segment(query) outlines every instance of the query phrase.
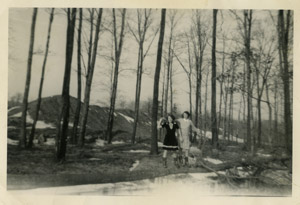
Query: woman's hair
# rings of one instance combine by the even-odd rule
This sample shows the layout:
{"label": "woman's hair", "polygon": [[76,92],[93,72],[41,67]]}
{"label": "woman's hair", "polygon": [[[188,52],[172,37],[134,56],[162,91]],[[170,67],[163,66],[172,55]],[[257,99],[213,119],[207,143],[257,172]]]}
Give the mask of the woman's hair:
{"label": "woman's hair", "polygon": [[168,113],[167,118],[170,117],[171,117],[174,122],[175,120],[175,116],[171,114],[169,114]]}
{"label": "woman's hair", "polygon": [[183,118],[185,113],[188,115],[188,119],[190,117],[190,113],[188,111],[184,111],[182,115],[182,119]]}

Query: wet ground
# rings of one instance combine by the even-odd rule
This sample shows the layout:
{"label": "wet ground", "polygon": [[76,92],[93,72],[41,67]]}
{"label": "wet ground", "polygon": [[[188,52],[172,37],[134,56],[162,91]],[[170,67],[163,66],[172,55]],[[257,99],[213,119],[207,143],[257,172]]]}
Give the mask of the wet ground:
{"label": "wet ground", "polygon": [[179,174],[173,174],[161,177],[157,177],[152,179],[148,179],[126,182],[95,184],[68,186],[45,188],[41,188],[17,191],[11,191],[12,194],[17,194],[50,195],[162,195],[186,193],[195,194],[199,196],[290,196],[291,194],[289,189],[280,188],[282,189],[260,187],[250,187],[249,184],[239,188],[240,189],[233,189],[228,184],[219,182],[214,173],[183,173]]}

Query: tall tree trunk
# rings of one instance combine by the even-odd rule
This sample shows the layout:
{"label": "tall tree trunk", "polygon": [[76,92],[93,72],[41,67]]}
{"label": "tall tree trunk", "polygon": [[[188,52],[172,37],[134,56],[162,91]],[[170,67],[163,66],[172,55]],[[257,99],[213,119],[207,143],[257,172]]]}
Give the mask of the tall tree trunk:
{"label": "tall tree trunk", "polygon": [[81,89],[82,91],[81,82],[81,42],[82,24],[82,8],[80,8],[79,11],[79,26],[78,31],[77,50],[77,102],[76,109],[74,117],[72,134],[71,138],[73,144],[77,144],[78,139],[77,134],[78,130],[78,126],[80,117],[81,103]]}
{"label": "tall tree trunk", "polygon": [[269,119],[268,134],[268,140],[272,147],[274,144],[274,137],[272,137],[273,133],[272,135],[272,107],[270,102],[269,89],[269,85],[267,82],[266,87],[266,94],[267,100],[268,104],[267,102],[269,113]]}
{"label": "tall tree trunk", "polygon": [[152,122],[151,145],[151,149],[150,154],[156,154],[158,153],[157,136],[157,119],[158,105],[159,85],[159,81],[160,75],[161,63],[163,44],[164,39],[165,23],[166,9],[162,9],[161,14],[160,33],[159,37],[158,46],[157,56],[155,73],[154,78],[153,98],[152,111]]}
{"label": "tall tree trunk", "polygon": [[[245,94],[246,93],[242,92],[243,102],[243,128],[245,128],[246,120],[246,99]],[[243,77],[243,90],[246,90],[246,63],[244,63],[243,74],[244,72]],[[247,135],[244,134],[244,144],[248,143],[247,140]]]}
{"label": "tall tree trunk", "polygon": [[212,37],[213,35],[212,50],[212,65],[211,84],[212,88],[210,89],[212,90],[211,93],[211,120],[212,140],[212,144],[215,149],[217,148],[218,144],[218,136],[217,123],[216,104],[216,33],[217,27],[216,29],[217,23],[217,14],[218,10],[214,8],[213,13],[213,32]]}
{"label": "tall tree trunk", "polygon": [[161,117],[165,116],[164,115],[164,105],[165,91],[165,87],[166,73],[166,69],[164,66],[163,76],[163,80],[162,93],[161,108]]}
{"label": "tall tree trunk", "polygon": [[201,118],[202,114],[202,106],[201,93],[202,95],[201,89],[202,77],[202,73],[203,57],[206,43],[206,39],[203,34],[201,24],[201,16],[197,12],[196,29],[197,36],[198,52],[196,52],[197,49],[195,49],[196,68],[196,77],[197,81],[196,86],[196,91],[195,100],[196,98],[195,107],[195,125],[200,127],[201,128],[203,127]]}
{"label": "tall tree trunk", "polygon": [[[72,11],[68,7],[68,19],[67,32],[66,53],[65,70],[64,77],[62,95],[62,108],[59,120],[58,121],[58,131],[56,143],[56,157],[58,162],[64,161],[66,152],[68,131],[69,117],[70,100],[69,95],[70,84],[71,70],[72,59],[73,53],[74,35],[76,19],[76,8],[73,8]],[[62,122],[61,124],[61,120],[63,120]]]}
{"label": "tall tree trunk", "polygon": [[[221,78],[220,81],[220,96],[219,109],[218,126],[218,131],[221,125],[221,121],[222,107],[223,90],[223,80],[225,79]],[[225,65],[225,38],[223,38],[223,50],[222,63],[222,67],[221,76],[223,77]],[[223,129],[222,134],[224,138],[224,127],[223,125]]]}
{"label": "tall tree trunk", "polygon": [[26,121],[28,105],[28,99],[30,87],[31,75],[31,71],[33,55],[34,44],[35,32],[36,19],[38,10],[37,8],[34,8],[32,17],[31,30],[30,41],[28,57],[27,64],[27,71],[25,87],[23,99],[22,111],[21,124],[21,129],[19,141],[19,147],[21,148],[25,148],[27,142],[26,131]]}
{"label": "tall tree trunk", "polygon": [[283,10],[279,10],[278,15],[279,38],[279,52],[281,52],[282,60],[282,62],[280,62],[281,70],[281,75],[284,87],[284,114],[285,136],[285,140],[286,148],[290,155],[291,153],[292,155],[292,129],[291,108],[290,97],[289,66],[288,52],[289,50],[289,40],[290,18],[290,10],[286,11],[286,19],[284,18],[284,14],[285,12]]}
{"label": "tall tree trunk", "polygon": [[261,111],[261,97],[260,92],[263,92],[261,91],[260,91],[260,87],[259,82],[260,84],[259,77],[259,71],[260,70],[256,69],[256,79],[257,83],[256,81],[257,87],[257,108],[258,114],[257,112],[258,118],[258,125],[257,142],[257,146],[260,147],[261,145],[261,138],[262,128]]}
{"label": "tall tree trunk", "polygon": [[254,154],[254,136],[252,136],[252,135],[251,128],[252,130],[251,124],[252,114],[251,116],[252,108],[252,97],[251,78],[251,64],[250,60],[251,58],[250,54],[251,50],[251,34],[252,14],[252,10],[249,11],[247,10],[245,11],[244,12],[244,32],[245,36],[244,39],[246,55],[247,75],[247,147],[249,151],[253,154]]}
{"label": "tall tree trunk", "polygon": [[138,122],[139,112],[139,104],[140,100],[141,84],[142,77],[143,55],[143,45],[140,44],[139,49],[138,56],[138,60],[137,77],[136,88],[135,105],[135,115],[133,127],[133,130],[131,142],[133,144],[135,143],[135,139]]}
{"label": "tall tree trunk", "polygon": [[[112,132],[114,120],[115,106],[116,99],[117,93],[118,80],[119,68],[120,61],[123,44],[124,32],[125,27],[125,23],[126,9],[122,9],[122,17],[121,30],[119,39],[118,41],[117,35],[116,20],[115,9],[113,9],[113,32],[114,36],[115,54],[115,60],[114,79],[112,93],[110,107],[108,122],[107,129],[107,136],[108,144],[111,144],[112,138]],[[118,43],[119,40],[119,45]]]}
{"label": "tall tree trunk", "polygon": [[173,113],[173,53],[174,51],[172,50],[171,60],[170,67],[170,113]]}
{"label": "tall tree trunk", "polygon": [[204,126],[204,136],[206,136],[207,128],[207,102],[208,86],[208,78],[209,72],[206,73],[205,86],[205,100],[204,104],[205,102],[204,107],[204,124],[203,122]]}
{"label": "tall tree trunk", "polygon": [[[147,50],[145,54],[144,53],[144,44],[146,36],[146,33],[148,29],[151,22],[149,22],[149,18],[151,14],[151,10],[150,9],[148,14],[145,8],[144,10],[144,20],[142,23],[142,18],[140,10],[137,10],[137,14],[138,22],[137,24],[138,28],[138,33],[137,35],[131,30],[133,34],[136,39],[139,46],[138,56],[137,71],[136,93],[135,100],[135,113],[133,129],[132,137],[131,141],[133,145],[135,142],[137,127],[138,126],[139,114],[140,100],[141,86],[143,70],[144,57],[145,58],[147,54]],[[152,41],[150,44],[151,45]]]}
{"label": "tall tree trunk", "polygon": [[54,13],[54,8],[51,9],[51,10],[49,23],[47,39],[45,52],[43,64],[42,68],[42,72],[40,82],[38,97],[36,108],[36,111],[33,124],[32,125],[31,132],[28,144],[28,147],[31,148],[33,144],[33,141],[35,133],[36,125],[38,120],[39,114],[42,98],[42,94],[44,78],[48,53],[49,48],[51,31],[53,19]]}
{"label": "tall tree trunk", "polygon": [[235,59],[233,59],[232,66],[231,80],[230,93],[229,111],[228,124],[229,138],[232,138],[233,141],[233,130],[232,126],[233,120],[233,95],[234,83],[235,67],[236,66],[235,63]]}
{"label": "tall tree trunk", "polygon": [[[82,112],[82,117],[80,121],[80,133],[78,141],[78,145],[82,147],[83,145],[84,147],[84,140],[86,131],[86,127],[88,116],[89,109],[90,95],[91,90],[92,82],[96,60],[97,52],[99,37],[101,22],[103,10],[103,8],[99,9],[96,26],[94,44],[93,48],[90,54],[91,56],[91,62],[88,66],[88,72],[86,80],[85,90],[83,107]],[[91,28],[91,33],[92,31],[92,26]],[[89,45],[92,46],[92,45],[93,44]],[[92,38],[92,33],[91,36]]]}
{"label": "tall tree trunk", "polygon": [[276,78],[274,81],[275,88],[274,91],[274,116],[275,114],[274,119],[274,133],[276,141],[276,145],[279,145],[280,143],[278,131],[278,101],[277,94],[278,86]]}

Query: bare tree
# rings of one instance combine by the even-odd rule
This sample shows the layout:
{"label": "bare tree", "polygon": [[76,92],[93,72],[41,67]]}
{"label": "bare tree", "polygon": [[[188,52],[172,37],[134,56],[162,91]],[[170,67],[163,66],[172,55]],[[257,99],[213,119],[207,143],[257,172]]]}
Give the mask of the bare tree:
{"label": "bare tree", "polygon": [[34,8],[33,11],[32,19],[31,28],[30,40],[28,57],[27,64],[27,71],[25,87],[23,99],[22,111],[21,124],[21,129],[19,141],[19,146],[20,148],[24,148],[25,147],[27,142],[26,131],[26,121],[28,105],[28,99],[30,87],[31,75],[31,71],[33,55],[34,43],[35,33],[35,29],[36,21],[38,10],[37,8]]}
{"label": "bare tree", "polygon": [[[88,55],[90,59],[91,57],[90,63],[88,63],[88,70],[86,80],[83,109],[82,112],[82,116],[80,124],[80,134],[78,143],[79,147],[84,145],[84,138],[86,130],[86,126],[87,122],[89,109],[90,95],[94,71],[96,60],[97,52],[99,37],[101,22],[103,10],[102,8],[98,10],[98,14],[95,33],[95,37],[93,45],[93,50],[91,50],[92,44],[90,40],[89,54]],[[91,16],[91,33],[90,38],[92,38],[93,26],[93,15],[94,11],[92,9]]]}
{"label": "bare tree", "polygon": [[65,69],[63,85],[62,94],[62,107],[58,122],[56,141],[56,158],[58,162],[64,161],[65,159],[67,139],[68,134],[69,114],[70,102],[69,93],[70,83],[71,69],[73,50],[74,37],[76,18],[76,8],[71,9],[69,7],[67,10],[67,31],[66,52]]}
{"label": "bare tree", "polygon": [[291,117],[290,86],[290,76],[289,65],[290,67],[289,58],[289,36],[291,25],[291,11],[289,10],[286,11],[280,10],[278,12],[278,42],[279,46],[278,47],[279,53],[280,59],[279,57],[280,63],[281,77],[283,82],[284,88],[284,113],[285,135],[285,140],[287,152],[288,151],[291,155],[292,151],[292,121]]}
{"label": "bare tree", "polygon": [[[148,48],[145,52],[144,49],[144,44],[147,39],[146,36],[148,30],[152,22],[151,15],[152,14],[152,10],[151,9],[147,9],[141,10],[142,9],[137,9],[137,31],[136,31],[128,24],[131,32],[135,39],[138,44],[138,53],[137,74],[136,88],[135,101],[135,114],[133,128],[132,138],[131,141],[133,145],[135,142],[136,133],[138,124],[139,114],[140,98],[143,69],[143,64],[145,59],[147,55],[153,40],[151,42]],[[156,32],[152,39],[156,36]]]}
{"label": "bare tree", "polygon": [[189,87],[189,101],[190,113],[192,113],[192,67],[193,69],[192,60],[192,56],[190,46],[190,38],[186,32],[184,35],[185,41],[183,46],[186,47],[187,47],[188,57],[188,68],[186,68],[186,67],[175,52],[174,52],[173,48],[172,51],[173,53],[179,63],[183,69],[185,73],[187,76]]}
{"label": "bare tree", "polygon": [[46,66],[47,59],[48,55],[50,40],[52,24],[53,20],[54,12],[54,8],[51,9],[51,10],[49,22],[47,39],[45,52],[43,64],[42,68],[42,72],[40,82],[38,97],[36,108],[36,111],[33,124],[32,125],[30,136],[28,144],[28,147],[31,148],[33,144],[33,141],[35,133],[36,124],[38,120],[39,114],[42,98],[42,94],[44,78]]}
{"label": "bare tree", "polygon": [[195,100],[196,98],[195,107],[195,125],[198,126],[202,127],[201,119],[199,122],[199,118],[201,117],[202,108],[201,97],[202,95],[201,90],[203,62],[204,52],[206,47],[208,36],[207,37],[208,29],[205,23],[201,14],[202,11],[198,10],[195,11],[193,26],[192,27],[193,40],[194,50],[195,61],[196,77],[196,92]]}
{"label": "bare tree", "polygon": [[[169,93],[170,83],[172,76],[172,64],[174,55],[173,55],[174,43],[175,39],[174,38],[174,30],[176,26],[178,21],[176,19],[177,11],[172,9],[168,16],[169,17],[170,27],[170,31],[169,35],[168,46],[167,57],[165,58],[167,67],[166,74],[167,75],[166,80],[164,104],[164,114],[166,117],[168,110],[168,105]],[[172,109],[172,104],[171,102],[170,109],[171,107],[170,112]],[[172,97],[172,90],[170,90],[171,95]]]}
{"label": "bare tree", "polygon": [[81,89],[82,91],[81,84],[81,43],[82,24],[82,8],[80,8],[79,11],[79,25],[78,30],[77,49],[77,102],[76,109],[74,117],[73,127],[72,134],[72,143],[77,144],[77,135],[79,120],[80,116],[81,104]]}
{"label": "bare tree", "polygon": [[113,29],[114,47],[115,57],[114,78],[112,91],[110,107],[108,119],[107,129],[107,133],[106,137],[109,144],[111,143],[112,139],[112,133],[114,118],[115,104],[117,93],[118,77],[119,71],[119,67],[121,55],[123,44],[124,35],[125,23],[126,9],[123,9],[122,12],[121,29],[119,38],[118,40],[117,31],[116,18],[115,9],[112,10],[113,14]]}
{"label": "bare tree", "polygon": [[250,151],[251,149],[251,153],[254,154],[254,137],[252,136],[251,129],[251,119],[252,101],[251,76],[251,49],[251,36],[252,16],[252,10],[245,10],[244,13],[244,36],[245,50],[245,54],[247,69],[247,93],[248,91],[247,98],[247,146]]}
{"label": "bare tree", "polygon": [[162,54],[164,37],[165,27],[166,9],[162,9],[161,14],[160,32],[158,44],[157,56],[155,73],[154,78],[153,100],[152,107],[152,122],[151,145],[151,149],[150,154],[156,154],[158,153],[157,136],[157,125],[158,105],[159,86],[159,82],[161,65]]}
{"label": "bare tree", "polygon": [[216,104],[216,42],[217,18],[217,14],[218,10],[214,8],[213,13],[213,31],[212,35],[213,39],[212,46],[212,65],[211,84],[212,88],[211,95],[211,120],[212,140],[212,144],[215,149],[217,148],[218,144],[218,136],[217,123]]}

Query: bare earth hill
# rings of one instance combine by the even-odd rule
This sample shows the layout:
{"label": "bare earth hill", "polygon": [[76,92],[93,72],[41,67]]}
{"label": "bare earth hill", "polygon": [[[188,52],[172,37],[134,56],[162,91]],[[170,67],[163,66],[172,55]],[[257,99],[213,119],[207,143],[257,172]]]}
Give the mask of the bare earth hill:
{"label": "bare earth hill", "polygon": [[[39,120],[37,124],[37,135],[41,133],[45,133],[51,136],[55,135],[56,125],[62,102],[60,96],[50,96],[42,99],[41,107],[39,116]],[[109,108],[105,107],[101,107],[97,105],[90,105],[88,118],[87,125],[87,136],[90,135],[90,136],[103,138],[104,133],[106,129],[108,116]],[[125,110],[116,110],[113,131],[115,135],[113,140],[121,139],[124,141],[129,141],[131,136],[132,130],[134,112],[131,110]],[[21,115],[21,107],[17,106],[9,109],[8,112],[8,138],[16,140],[18,139],[19,127]],[[150,137],[150,117],[145,113],[140,113],[139,124],[137,132],[137,139],[144,139]],[[36,111],[36,105],[37,101],[33,101],[29,103],[27,121],[28,131],[30,131],[33,120],[34,115]],[[76,98],[70,96],[70,108],[69,129],[72,129],[74,117],[74,115],[76,108]]]}

